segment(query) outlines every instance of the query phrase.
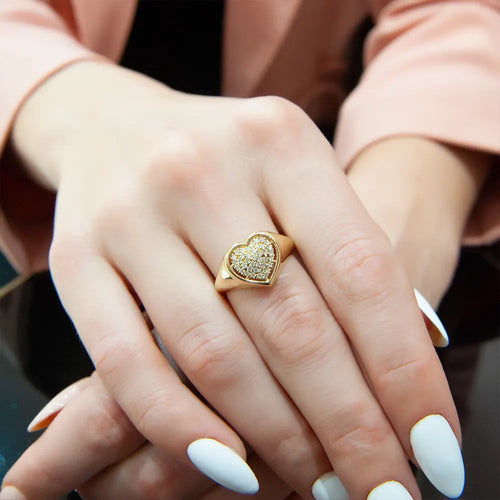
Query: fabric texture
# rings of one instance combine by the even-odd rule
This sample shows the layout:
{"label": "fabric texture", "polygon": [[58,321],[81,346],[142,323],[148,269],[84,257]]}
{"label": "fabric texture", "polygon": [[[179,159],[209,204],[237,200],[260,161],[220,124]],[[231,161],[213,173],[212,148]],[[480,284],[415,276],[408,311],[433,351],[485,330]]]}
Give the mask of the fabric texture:
{"label": "fabric texture", "polygon": [[[245,97],[275,93],[296,102],[319,124],[339,118],[334,142],[341,165],[345,169],[365,147],[388,136],[417,135],[500,155],[500,2],[496,0],[317,0],[310,2],[303,0],[227,0],[225,17],[222,79],[223,94]],[[117,62],[121,58],[136,11],[136,0],[0,0],[0,154],[4,150],[16,112],[32,91],[58,70],[78,60],[89,59]],[[36,224],[42,211],[50,212],[53,199],[10,168],[4,154],[0,170],[0,247],[22,273],[47,267],[47,252],[50,235],[49,228]],[[500,237],[500,172],[496,168],[487,183],[471,218],[464,241],[472,243],[490,242]],[[375,24],[365,46],[365,71],[357,88],[347,97],[345,81],[348,70],[346,56],[355,28],[370,14],[374,16]],[[18,202],[31,192],[29,205]],[[33,245],[33,237],[44,244]]]}

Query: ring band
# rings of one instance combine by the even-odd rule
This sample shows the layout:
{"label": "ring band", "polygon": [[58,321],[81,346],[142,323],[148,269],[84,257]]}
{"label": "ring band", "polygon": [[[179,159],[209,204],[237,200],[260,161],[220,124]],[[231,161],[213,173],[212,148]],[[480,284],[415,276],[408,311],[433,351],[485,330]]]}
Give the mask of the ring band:
{"label": "ring band", "polygon": [[234,288],[258,286],[271,286],[277,278],[281,264],[292,252],[294,248],[294,242],[286,236],[270,232],[257,232],[250,235],[244,243],[238,243],[232,246],[225,254],[215,281],[215,289],[220,292],[225,292]]}

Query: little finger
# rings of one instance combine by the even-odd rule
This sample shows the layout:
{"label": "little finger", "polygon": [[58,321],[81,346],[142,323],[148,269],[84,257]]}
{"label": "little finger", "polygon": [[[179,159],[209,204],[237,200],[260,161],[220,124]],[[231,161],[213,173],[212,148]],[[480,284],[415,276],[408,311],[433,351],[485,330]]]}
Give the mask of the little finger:
{"label": "little finger", "polygon": [[307,154],[297,155],[287,166],[286,175],[279,175],[278,169],[266,171],[267,198],[280,223],[295,240],[301,256],[332,311],[346,333],[364,368],[378,400],[396,432],[409,457],[414,456],[430,480],[443,493],[451,497],[459,496],[464,486],[464,467],[459,447],[460,431],[457,414],[445,376],[416,303],[415,295],[390,243],[370,217],[351,189],[345,176],[336,164],[332,149],[318,147],[314,150],[316,166],[312,177]]}
{"label": "little finger", "polygon": [[[55,269],[55,280],[66,308],[71,316],[105,386],[143,436],[165,452],[189,464],[187,453],[189,445],[202,463],[211,454],[223,455],[232,466],[218,472],[217,481],[226,486],[248,493],[258,490],[258,482],[242,457],[246,455],[244,445],[234,431],[186,388],[154,342],[141,313],[122,280],[111,266],[101,256],[85,255],[76,266],[64,265],[64,258]],[[70,261],[76,259],[72,253]]]}
{"label": "little finger", "polygon": [[[77,488],[80,495],[86,500],[121,500],[125,498],[129,500],[162,500],[166,499],[175,500],[200,498],[203,493],[213,488],[213,482],[200,472],[164,453],[150,443],[146,443],[134,453],[123,460],[109,467]],[[230,495],[241,497],[236,492],[230,492],[226,488],[220,487],[222,491],[227,491]]]}

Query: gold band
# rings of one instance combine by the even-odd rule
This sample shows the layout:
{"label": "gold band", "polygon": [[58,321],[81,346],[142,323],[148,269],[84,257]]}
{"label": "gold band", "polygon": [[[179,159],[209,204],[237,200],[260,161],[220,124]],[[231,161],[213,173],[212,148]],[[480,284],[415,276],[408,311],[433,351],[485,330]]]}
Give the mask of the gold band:
{"label": "gold band", "polygon": [[286,236],[270,232],[258,232],[250,235],[244,243],[238,243],[232,246],[225,255],[220,267],[215,283],[216,291],[225,292],[234,288],[257,286],[271,286],[277,278],[281,264],[292,252],[294,248],[294,242]]}

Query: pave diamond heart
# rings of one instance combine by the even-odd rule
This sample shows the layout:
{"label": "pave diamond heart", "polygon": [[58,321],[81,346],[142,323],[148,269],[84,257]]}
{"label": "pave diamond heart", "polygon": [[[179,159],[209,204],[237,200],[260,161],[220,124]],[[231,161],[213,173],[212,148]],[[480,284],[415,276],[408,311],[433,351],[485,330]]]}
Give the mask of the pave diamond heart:
{"label": "pave diamond heart", "polygon": [[227,259],[227,265],[232,273],[243,280],[264,284],[270,283],[278,267],[278,247],[272,238],[264,234],[257,234],[250,237],[245,244],[236,245],[229,253]]}

